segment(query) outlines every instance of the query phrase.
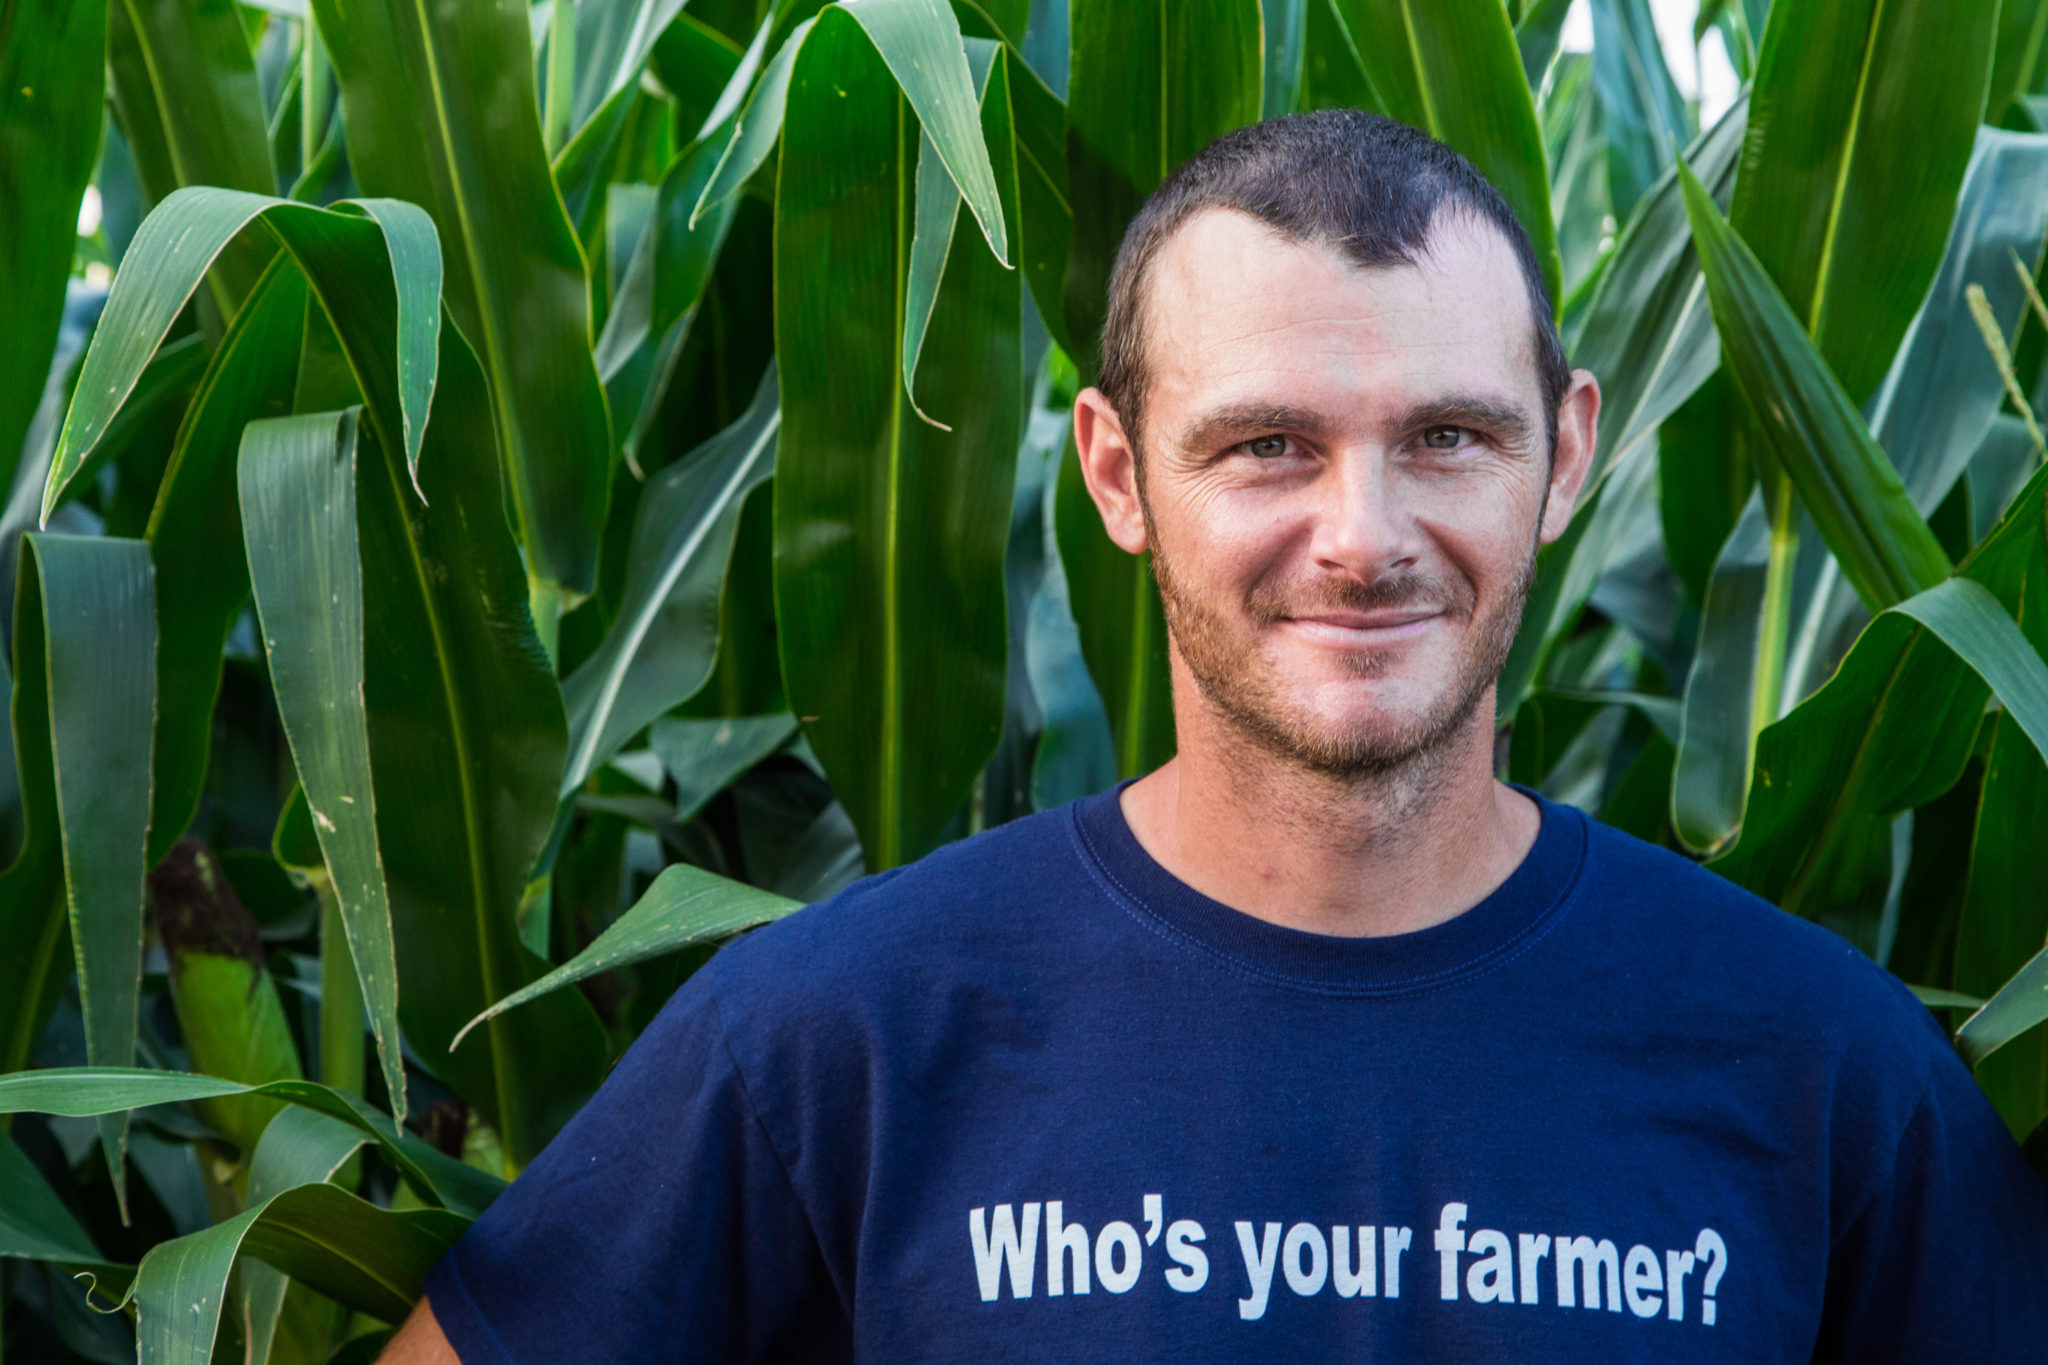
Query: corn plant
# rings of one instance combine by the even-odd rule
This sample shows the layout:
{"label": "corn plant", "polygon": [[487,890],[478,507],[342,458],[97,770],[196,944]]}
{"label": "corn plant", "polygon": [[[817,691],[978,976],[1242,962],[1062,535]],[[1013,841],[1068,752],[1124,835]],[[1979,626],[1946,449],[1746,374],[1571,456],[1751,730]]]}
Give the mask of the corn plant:
{"label": "corn plant", "polygon": [[[1176,164],[1231,127],[1297,110],[1365,107],[1426,129],[1493,179],[1534,239],[1572,355],[1605,391],[1594,473],[1566,536],[1547,550],[1500,688],[1502,774],[1690,856],[1873,955],[1939,1013],[2014,1133],[2048,1164],[2048,842],[2048,480],[2037,410],[2047,396],[2048,0],[1707,0],[1674,67],[1643,0],[1589,0],[1591,50],[1565,50],[1566,0],[549,0],[526,11],[469,0],[6,0],[0,7],[0,488],[0,680],[13,722],[0,742],[0,1351],[22,1360],[370,1361],[430,1265],[579,1107],[676,986],[725,939],[952,840],[1147,770],[1174,752],[1165,626],[1147,566],[1107,541],[1066,449],[1066,407],[1093,375],[1107,273],[1126,221]],[[1740,82],[1725,109],[1686,89],[1709,54]]]}

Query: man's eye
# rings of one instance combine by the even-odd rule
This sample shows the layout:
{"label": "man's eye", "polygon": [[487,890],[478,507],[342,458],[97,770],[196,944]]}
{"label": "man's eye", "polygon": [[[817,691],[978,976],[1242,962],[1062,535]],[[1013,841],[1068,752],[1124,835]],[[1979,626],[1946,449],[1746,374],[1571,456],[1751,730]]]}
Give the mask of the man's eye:
{"label": "man's eye", "polygon": [[1442,425],[1429,428],[1423,433],[1423,443],[1429,447],[1439,449],[1456,449],[1461,445],[1468,434],[1465,429],[1456,426]]}
{"label": "man's eye", "polygon": [[1243,447],[1248,453],[1263,459],[1275,458],[1288,452],[1290,442],[1286,436],[1270,435],[1250,440],[1244,443]]}

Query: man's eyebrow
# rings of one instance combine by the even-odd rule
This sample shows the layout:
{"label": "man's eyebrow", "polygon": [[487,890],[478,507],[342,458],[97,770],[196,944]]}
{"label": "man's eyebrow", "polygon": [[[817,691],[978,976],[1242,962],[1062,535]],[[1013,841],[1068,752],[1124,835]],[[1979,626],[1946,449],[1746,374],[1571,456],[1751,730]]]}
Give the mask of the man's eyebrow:
{"label": "man's eyebrow", "polygon": [[1400,415],[1396,424],[1400,431],[1413,431],[1443,425],[1472,426],[1484,429],[1512,443],[1526,442],[1533,436],[1533,423],[1519,406],[1483,395],[1471,394],[1451,394],[1414,404]]}
{"label": "man's eyebrow", "polygon": [[1313,437],[1324,433],[1331,425],[1323,415],[1311,409],[1267,402],[1229,403],[1204,413],[1192,421],[1182,436],[1181,444],[1189,450],[1202,450],[1221,443],[1245,439],[1247,435],[1274,432],[1294,432]]}

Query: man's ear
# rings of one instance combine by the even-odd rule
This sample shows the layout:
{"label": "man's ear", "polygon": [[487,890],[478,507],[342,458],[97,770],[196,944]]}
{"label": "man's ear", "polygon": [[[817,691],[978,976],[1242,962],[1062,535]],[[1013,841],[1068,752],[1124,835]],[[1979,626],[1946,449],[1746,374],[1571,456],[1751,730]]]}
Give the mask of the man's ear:
{"label": "man's ear", "polygon": [[1566,529],[1589,474],[1597,442],[1597,426],[1601,397],[1597,380],[1589,370],[1573,370],[1570,386],[1560,400],[1557,417],[1557,442],[1539,536],[1544,545],[1555,541]]}
{"label": "man's ear", "polygon": [[1101,391],[1091,386],[1077,395],[1072,412],[1075,440],[1083,479],[1111,540],[1128,553],[1139,554],[1149,547],[1138,489],[1136,455],[1117,414]]}

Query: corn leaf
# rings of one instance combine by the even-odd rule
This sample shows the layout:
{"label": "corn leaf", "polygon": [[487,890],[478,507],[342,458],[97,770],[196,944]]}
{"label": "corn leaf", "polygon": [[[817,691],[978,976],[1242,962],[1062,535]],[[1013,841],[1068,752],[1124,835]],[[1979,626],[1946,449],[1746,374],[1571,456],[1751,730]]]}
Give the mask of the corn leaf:
{"label": "corn leaf", "polygon": [[1262,80],[1261,13],[1257,0],[1200,0],[1186,4],[1160,0],[1073,0],[1071,18],[1072,65],[1067,107],[1066,158],[1073,222],[1064,288],[1065,319],[1084,382],[1093,379],[1111,264],[1128,222],[1170,171],[1217,137],[1260,117]]}
{"label": "corn leaf", "polygon": [[1523,7],[1515,25],[1515,35],[1528,84],[1532,91],[1540,91],[1556,54],[1570,0],[1535,0]]}
{"label": "corn leaf", "polygon": [[[2030,563],[2042,554],[2042,477],[2036,477],[1993,533],[1957,572],[1990,593],[2006,622],[1999,627],[1967,589],[1948,588],[1937,602],[1960,602],[1930,620],[1900,607],[1873,619],[1829,682],[1758,736],[1753,775],[1736,843],[1712,864],[1717,871],[1790,910],[1819,919],[1875,950],[1873,907],[1882,905],[1890,870],[1890,822],[1902,810],[1930,802],[1953,786],[1971,752],[1986,700],[1994,683],[2026,703],[2032,647],[2009,659],[1992,658],[1986,651],[2008,648],[2019,634],[2009,619],[2021,606]],[[1973,627],[1959,612],[1984,618]]]}
{"label": "corn leaf", "polygon": [[1708,853],[1726,847],[1747,796],[1754,735],[1780,711],[1785,646],[1792,615],[1791,553],[1799,532],[1781,484],[1786,478],[1845,575],[1871,611],[1882,610],[1939,583],[1950,572],[1947,556],[1906,492],[1901,479],[1764,270],[1681,162],[1679,172],[1726,365],[1750,415],[1744,440],[1770,478],[1721,553],[1708,589],[1695,668],[1687,684],[1687,724],[1674,769],[1673,818],[1677,833],[1693,849]]}
{"label": "corn leaf", "polygon": [[[1113,785],[1119,772],[1106,709],[1083,656],[1058,539],[1056,518],[1061,462],[1068,453],[1067,412],[1045,406],[1034,410],[1020,459],[1019,492],[1027,492],[1028,464],[1037,461],[1036,497],[1017,514],[1032,523],[1023,534],[1034,535],[1043,563],[1021,624],[1024,672],[1039,731],[1030,756],[1029,794],[1032,805],[1044,811]],[[1013,621],[1013,650],[1018,632]]]}
{"label": "corn leaf", "polygon": [[1725,360],[1757,421],[1775,467],[1787,477],[1846,575],[1872,610],[1882,610],[1938,583],[1950,571],[1947,556],[1906,493],[1897,472],[1755,256],[1729,226],[1688,166],[1678,168]]}
{"label": "corn leaf", "polygon": [[555,178],[571,220],[580,223],[612,155],[639,91],[639,81],[659,40],[684,8],[684,0],[594,0],[574,7],[573,80],[567,123],[576,130],[554,159]]}
{"label": "corn leaf", "polygon": [[[1672,828],[1687,849],[1710,853],[1724,848],[1740,822],[1751,776],[1752,727],[1761,623],[1768,619],[1768,571],[1771,530],[1761,497],[1753,492],[1716,557],[1701,608],[1699,644],[1684,686],[1682,734],[1677,747],[1670,798]],[[1783,631],[1782,615],[1774,624]]]}
{"label": "corn leaf", "polygon": [[[1879,390],[1866,407],[1872,432],[1893,462],[1913,504],[1931,518],[1989,436],[2006,393],[1999,369],[1989,361],[1966,295],[1973,284],[1984,291],[1993,316],[2005,335],[2012,335],[2027,309],[2025,294],[2011,266],[2016,255],[2033,256],[2048,218],[2048,136],[1981,128],[1941,266]],[[1839,661],[1865,616],[1859,599],[1830,563],[1804,606],[1787,666],[1786,697],[1807,695]],[[1988,509],[1994,521],[2003,503]]]}
{"label": "corn leaf", "polygon": [[[807,18],[791,32],[762,71],[758,82],[753,87],[690,217],[692,227],[709,211],[736,193],[773,152],[782,130],[788,92],[797,57],[815,21]],[[744,63],[735,79],[743,78],[747,69]],[[764,42],[770,25],[764,24],[761,33]]]}
{"label": "corn leaf", "polygon": [[551,174],[541,131],[526,14],[516,7],[421,6],[389,0],[361,8],[320,0],[312,8],[338,80],[351,169],[364,190],[421,206],[432,216],[445,252],[447,308],[488,375],[492,422],[503,452],[511,508],[535,578],[579,595],[592,589],[611,471],[608,416],[591,349],[591,321],[583,253]]}
{"label": "corn leaf", "polygon": [[641,497],[623,597],[610,629],[590,659],[564,682],[563,693],[570,723],[570,752],[560,789],[570,793],[646,723],[693,695],[709,675],[718,652],[720,596],[746,494],[773,475],[781,420],[778,387],[771,369],[747,412],[733,426],[656,476]]}
{"label": "corn leaf", "polygon": [[1077,353],[1067,325],[1063,292],[1073,227],[1067,168],[1065,105],[1019,55],[1006,49],[1004,55],[1011,95],[1019,185],[1019,224],[1021,264],[1039,314],[1054,342],[1071,356]]}
{"label": "corn leaf", "polygon": [[79,204],[95,166],[105,82],[106,6],[77,0],[31,0],[11,8],[9,41],[0,46],[0,204],[9,205],[7,231],[0,235],[0,296],[10,300],[10,322],[0,342],[0,491],[9,487],[49,367],[65,305],[66,282],[76,244]]}
{"label": "corn leaf", "polygon": [[[21,591],[40,597],[42,685],[47,702],[55,812],[61,840],[65,902],[78,978],[88,1057],[95,1066],[126,1066],[134,1060],[142,962],[151,731],[154,709],[156,628],[152,574],[146,546],[134,540],[36,535],[24,540]],[[126,1118],[107,1115],[99,1126],[117,1195],[125,1202]]]}
{"label": "corn leaf", "polygon": [[52,753],[45,616],[39,579],[32,554],[24,542],[19,552],[22,569],[14,581],[13,664],[16,671],[10,694],[12,756],[24,826],[22,845],[10,866],[0,873],[0,930],[10,948],[0,955],[0,1026],[0,1075],[25,1068],[62,989],[70,966],[69,929],[65,906],[61,841]]}
{"label": "corn leaf", "polygon": [[[432,228],[420,210],[394,203],[331,212],[221,191],[186,191],[152,217],[162,235],[130,247],[134,330],[104,331],[105,359],[88,354],[83,375],[95,380],[66,423],[76,455],[52,470],[53,488],[79,467],[141,358],[219,244],[260,214],[313,282],[377,440],[378,460],[365,462],[359,500],[367,636],[381,643],[364,660],[373,772],[402,982],[400,1019],[415,1044],[437,1050],[469,1016],[542,970],[519,946],[514,926],[526,879],[547,839],[563,744],[561,707],[525,608],[517,550],[496,511],[502,496],[487,390],[460,335],[441,336],[432,283]],[[526,1041],[494,1025],[488,1046],[434,1065],[501,1130],[514,1162],[531,1156],[593,1083],[602,1045],[594,1019],[580,1001],[563,996]],[[516,1047],[527,1062],[516,1071],[493,1065],[491,1054]],[[443,430],[427,429],[427,402],[450,414]],[[445,468],[416,456],[431,447]]]}
{"label": "corn leaf", "polygon": [[197,0],[183,4],[153,4],[120,0],[147,60],[151,82],[179,186],[207,184],[265,194],[275,192],[275,174],[269,159],[267,128],[254,60],[236,6],[225,0]]}
{"label": "corn leaf", "polygon": [[641,473],[636,451],[655,415],[679,350],[687,337],[718,260],[739,201],[724,199],[701,222],[692,219],[692,210],[714,167],[719,141],[715,133],[681,151],[662,177],[649,217],[624,270],[595,353],[614,417],[614,434],[632,471]]}
{"label": "corn leaf", "polygon": [[[898,101],[877,45],[841,11],[827,8],[798,57],[791,84],[776,216],[776,328],[783,420],[776,481],[776,604],[785,682],[809,739],[859,830],[870,868],[892,867],[933,848],[995,744],[1002,722],[1005,638],[1002,569],[1011,467],[1022,421],[1019,277],[963,237],[979,231],[960,222],[934,308],[923,370],[931,394],[963,399],[951,433],[920,422],[908,408],[900,367],[919,126],[908,100]],[[995,66],[984,110],[987,143],[1000,160],[1006,207],[1014,212],[1016,184],[1004,67]]]}
{"label": "corn leaf", "polygon": [[[989,134],[982,111],[985,107],[969,67],[957,21],[945,0],[862,0],[842,11],[854,16],[893,75],[924,133],[972,214],[996,259],[1010,267],[1012,228],[1005,216],[1015,212],[1016,189],[1011,182],[999,196],[999,179],[984,138]],[[1005,145],[1014,137],[1007,125],[1000,130]],[[1004,173],[1014,183],[1013,165]],[[1008,123],[1007,97],[1002,118]]]}
{"label": "corn leaf", "polygon": [[[334,1180],[369,1139],[357,1129],[312,1110],[288,1106],[272,1121],[252,1156],[246,1202],[253,1208],[298,1185]],[[237,1266],[236,1291],[248,1360],[270,1362],[290,1280],[282,1271],[252,1257],[244,1257]]]}
{"label": "corn leaf", "polygon": [[2048,135],[2015,133],[1980,127],[1940,266],[1884,381],[1869,405],[1872,430],[1894,463],[1916,506],[1931,516],[1985,438],[2004,398],[2002,380],[1987,358],[1964,296],[1969,284],[1981,286],[2007,336],[2013,335],[2028,305],[2011,265],[2015,255],[2030,258],[2038,251],[2048,219]]}
{"label": "corn leaf", "polygon": [[[906,296],[900,346],[902,378],[905,397],[918,418],[944,431],[952,428],[925,411],[916,398],[916,370],[953,241],[960,199],[928,133],[920,131],[915,162],[911,242],[905,281]],[[984,87],[995,45],[985,40],[968,40],[970,65],[978,94]]]}
{"label": "corn leaf", "polygon": [[[1960,219],[1933,300],[1911,327],[1913,342],[1873,405],[1912,476],[1911,485],[1884,455],[1785,309],[1770,307],[1769,286],[1733,236],[1722,239],[1723,273],[1749,276],[1746,329],[1753,341],[1738,343],[1724,321],[1735,289],[1714,294],[1734,375],[1758,420],[1744,430],[1761,432],[1768,467],[1785,465],[1835,558],[1807,593],[1806,620],[1788,667],[1795,697],[1820,662],[1840,649],[1825,642],[1853,622],[1854,600],[1834,586],[1844,578],[1871,610],[1938,580],[1946,558],[1919,515],[1940,500],[1934,482],[1959,470],[1956,455],[1940,450],[1944,411],[1976,428],[1997,404],[1996,375],[1974,376],[1963,369],[1969,357],[1947,342],[1961,324],[1958,295],[1972,270],[1972,223]],[[1743,806],[1753,714],[1775,715],[1783,693],[1752,695],[1773,688],[1767,653],[1782,647],[1791,621],[1791,601],[1766,595],[1770,546],[1756,529],[1741,548],[1730,539],[1708,591],[1698,659],[1688,690],[1688,731],[1677,764],[1672,806],[1680,837],[1697,850],[1725,845]],[[1892,428],[1892,419],[1911,416],[1929,421],[1909,430]],[[1775,340],[1758,337],[1764,317],[1775,314]],[[1981,428],[1955,442],[1974,450]],[[1747,515],[1761,524],[1767,514],[1758,507]],[[1710,287],[1722,284],[1709,262]],[[1990,175],[1998,159],[1979,161]],[[1778,377],[1760,377],[1776,365]]]}
{"label": "corn leaf", "polygon": [[2048,75],[2048,62],[2044,62],[2044,48],[2048,48],[2048,5],[2038,0],[2008,0],[2000,6],[1998,35],[1985,112],[1986,123],[2002,123],[2002,117],[2015,101],[2039,92],[2043,77]]}
{"label": "corn leaf", "polygon": [[[440,257],[431,222],[411,204],[359,205],[354,212],[323,209],[231,190],[196,187],[176,192],[145,220],[132,245],[85,360],[43,495],[44,520],[99,445],[186,301],[219,253],[260,218],[310,275],[327,279],[322,304],[382,320],[395,333],[394,416],[401,426],[407,463],[416,467],[433,388],[439,328]],[[350,288],[379,250],[387,254],[392,290]]]}
{"label": "corn leaf", "polygon": [[[1587,305],[1573,342],[1573,364],[1594,371],[1604,391],[1593,479],[1598,480],[1652,440],[1659,426],[1716,366],[1720,351],[1681,188],[1673,166],[1650,188],[1627,223]],[[1685,157],[1718,204],[1726,203],[1735,185],[1749,106],[1739,99],[1721,119],[1686,148]]]}
{"label": "corn leaf", "polygon": [[240,444],[238,483],[248,562],[274,693],[348,940],[348,946],[396,1118],[405,1118],[405,1081],[398,1022],[399,983],[389,898],[379,844],[364,687],[363,589],[357,526],[358,413],[350,412],[267,419],[248,423]]}
{"label": "corn leaf", "polygon": [[1993,0],[1839,0],[1835,3],[1773,5],[1760,41],[1742,169],[1729,217],[1854,405],[1866,400],[1884,373],[1936,271],[1986,97],[1999,7]]}
{"label": "corn leaf", "polygon": [[[2029,1133],[2041,1122],[2048,1099],[2040,1080],[2048,1060],[2048,1034],[2026,1028],[2027,970],[2048,939],[2048,907],[2037,892],[2048,869],[2048,851],[2034,832],[2048,796],[2048,763],[2043,759],[2040,697],[2018,705],[2006,695],[2026,691],[2024,679],[2011,679],[1998,692],[2004,708],[1985,721],[1983,777],[1955,932],[1952,984],[1960,991],[2001,1001],[1999,1010],[1966,1022],[1957,1040],[1976,1070],[1979,1082],[2017,1136]],[[2048,555],[2035,554],[2018,564],[2015,615],[2027,648],[2000,638],[1983,642],[1991,649],[2005,651],[1999,662],[2015,672],[2037,664],[2048,641],[2048,610],[2041,595],[2048,590]]]}
{"label": "corn leaf", "polygon": [[796,721],[788,712],[768,715],[656,720],[650,728],[650,745],[678,790],[673,815],[677,822],[689,820],[712,798],[758,762],[776,751],[797,733]]}
{"label": "corn leaf", "polygon": [[[663,91],[677,102],[675,134],[683,144],[703,137],[736,111],[748,85],[759,70],[761,54],[755,56],[755,43],[743,43],[696,17],[684,14],[671,23],[655,42],[648,68]],[[757,29],[756,39],[765,50],[765,37]],[[730,93],[730,108],[721,108]],[[745,82],[732,90],[736,80]]]}
{"label": "corn leaf", "polygon": [[[153,154],[138,157],[149,197],[162,203],[177,189],[202,185],[265,195],[278,192],[256,69],[237,6],[229,0],[189,0],[185,3],[151,3],[147,0],[117,0],[110,12],[113,90],[129,127],[147,131]],[[252,287],[271,253],[270,243],[250,238],[224,252],[210,279],[221,319],[230,318]],[[134,52],[134,59],[122,60],[123,49]]]}
{"label": "corn leaf", "polygon": [[38,1169],[4,1130],[0,1130],[0,1258],[51,1262],[73,1270],[92,1271],[115,1282],[125,1280],[124,1269],[106,1261],[88,1234]]}
{"label": "corn leaf", "polygon": [[566,743],[561,697],[527,609],[523,565],[505,518],[503,485],[483,372],[458,331],[443,332],[439,378],[419,471],[424,508],[407,481],[390,405],[370,396],[391,364],[386,332],[341,329],[352,373],[364,377],[372,451],[358,466],[357,511],[364,600],[364,678],[378,838],[390,899],[399,970],[399,1017],[405,1038],[432,1070],[474,1106],[501,1137],[513,1169],[532,1158],[596,1085],[604,1053],[601,1029],[587,1003],[573,994],[558,996],[514,1021],[501,1019],[457,1053],[446,1050],[462,1022],[546,969],[518,940],[518,910],[552,829]]}
{"label": "corn leaf", "polygon": [[[1645,511],[1651,487],[1641,473],[1628,477],[1628,462],[1645,455],[1661,424],[1698,389],[1719,363],[1719,350],[1675,170],[1669,172],[1640,200],[1588,304],[1573,350],[1573,364],[1591,371],[1602,386],[1602,410],[1593,468],[1570,527],[1540,554],[1538,579],[1523,610],[1523,623],[1498,686],[1500,715],[1512,715],[1535,680],[1550,649],[1577,619],[1627,528]],[[1740,101],[1687,151],[1702,176],[1723,203],[1732,188],[1747,107]]]}
{"label": "corn leaf", "polygon": [[86,1117],[125,1112],[132,1109],[229,1096],[257,1095],[312,1110],[352,1127],[378,1143],[380,1153],[408,1181],[417,1195],[434,1205],[473,1219],[504,1189],[504,1182],[450,1157],[399,1128],[390,1117],[347,1091],[300,1080],[283,1080],[251,1085],[212,1076],[142,1069],[80,1067],[39,1069],[0,1075],[0,1114],[31,1112]]}
{"label": "corn leaf", "polygon": [[1543,139],[1515,35],[1501,0],[1331,0],[1346,37],[1385,114],[1430,134],[1470,160],[1500,191],[1527,230],[1554,302],[1562,302],[1562,284]]}
{"label": "corn leaf", "polygon": [[[971,0],[953,0],[953,9],[972,52],[972,40],[985,39],[997,44],[1007,69],[1018,176],[1019,262],[1041,320],[1053,342],[1071,355],[1075,352],[1066,325],[1063,287],[1072,231],[1072,214],[1066,170],[1066,105],[1046,82],[1053,71],[1045,57],[1038,60],[1048,69],[1044,75],[1021,55],[1022,41],[1006,38],[1004,28]],[[1064,78],[1066,55],[1065,29],[1060,30],[1057,74]],[[1052,32],[1050,16],[1040,21],[1045,32]],[[1274,0],[1284,7],[1294,0]]]}
{"label": "corn leaf", "polygon": [[703,943],[714,942],[778,918],[801,907],[802,903],[682,863],[665,868],[635,905],[618,918],[584,950],[546,976],[497,1003],[466,1025],[464,1032],[539,997],[585,979]]}
{"label": "corn leaf", "polygon": [[1307,12],[1311,3],[1322,3],[1322,0],[1262,0],[1262,22],[1264,45],[1261,117],[1270,118],[1294,112],[1299,97],[1302,77]]}
{"label": "corn leaf", "polygon": [[2048,949],[2044,949],[1965,1022],[1956,1035],[1957,1046],[1973,1065],[1980,1065],[1995,1052],[2048,1019]]}
{"label": "corn leaf", "polygon": [[347,1306],[388,1322],[401,1321],[418,1300],[423,1276],[468,1227],[468,1220],[438,1208],[397,1211],[372,1205],[331,1185],[307,1182],[280,1192],[238,1214],[197,1233],[159,1243],[144,1257],[130,1291],[136,1305],[141,1365],[203,1365],[211,1359],[230,1272],[245,1249]]}
{"label": "corn leaf", "polygon": [[689,212],[712,173],[718,141],[715,134],[685,148],[662,176],[650,218],[623,273],[598,351],[599,366],[608,383],[626,356],[651,339],[659,339],[695,308],[709,282],[737,203],[725,200],[703,220],[693,224]]}
{"label": "corn leaf", "polygon": [[[936,154],[977,221],[992,253],[1007,266],[1011,262],[1010,227],[1006,224],[988,148],[983,144],[974,82],[967,65],[958,22],[945,0],[851,0],[840,12],[856,17],[932,141]],[[781,128],[790,80],[812,21],[806,21],[784,42],[756,88],[696,212],[697,217],[737,189],[767,157]]]}
{"label": "corn leaf", "polygon": [[[1255,0],[1206,0],[1190,5],[1160,0],[1074,0],[1071,19],[1073,57],[1067,114],[1066,156],[1072,220],[1063,294],[1066,331],[1083,383],[1094,378],[1110,268],[1127,223],[1171,170],[1221,134],[1259,119],[1262,96],[1261,12]],[[1055,494],[1058,543],[1085,659],[1106,704],[1120,773],[1131,776],[1164,762],[1174,751],[1166,626],[1146,556],[1131,557],[1109,540],[1080,477],[1077,459],[1062,460]]]}
{"label": "corn leaf", "polygon": [[234,458],[244,426],[253,419],[280,415],[289,410],[308,298],[304,272],[288,257],[279,255],[254,287],[211,359],[182,421],[146,532],[156,576],[159,637],[153,797],[149,861],[153,866],[190,825],[200,802],[212,740],[213,717],[221,680],[223,643],[249,597],[240,513],[234,490]]}
{"label": "corn leaf", "polygon": [[1646,0],[1593,0],[1591,11],[1594,32],[1593,75],[1607,150],[1607,183],[1614,214],[1625,221],[1640,198],[1672,163],[1673,149],[1692,134],[1685,106],[1667,66]]}
{"label": "corn leaf", "polygon": [[589,0],[574,7],[576,24],[573,102],[570,107],[570,123],[580,130],[602,115],[606,106],[618,93],[636,85],[659,39],[685,7],[683,0]]}

